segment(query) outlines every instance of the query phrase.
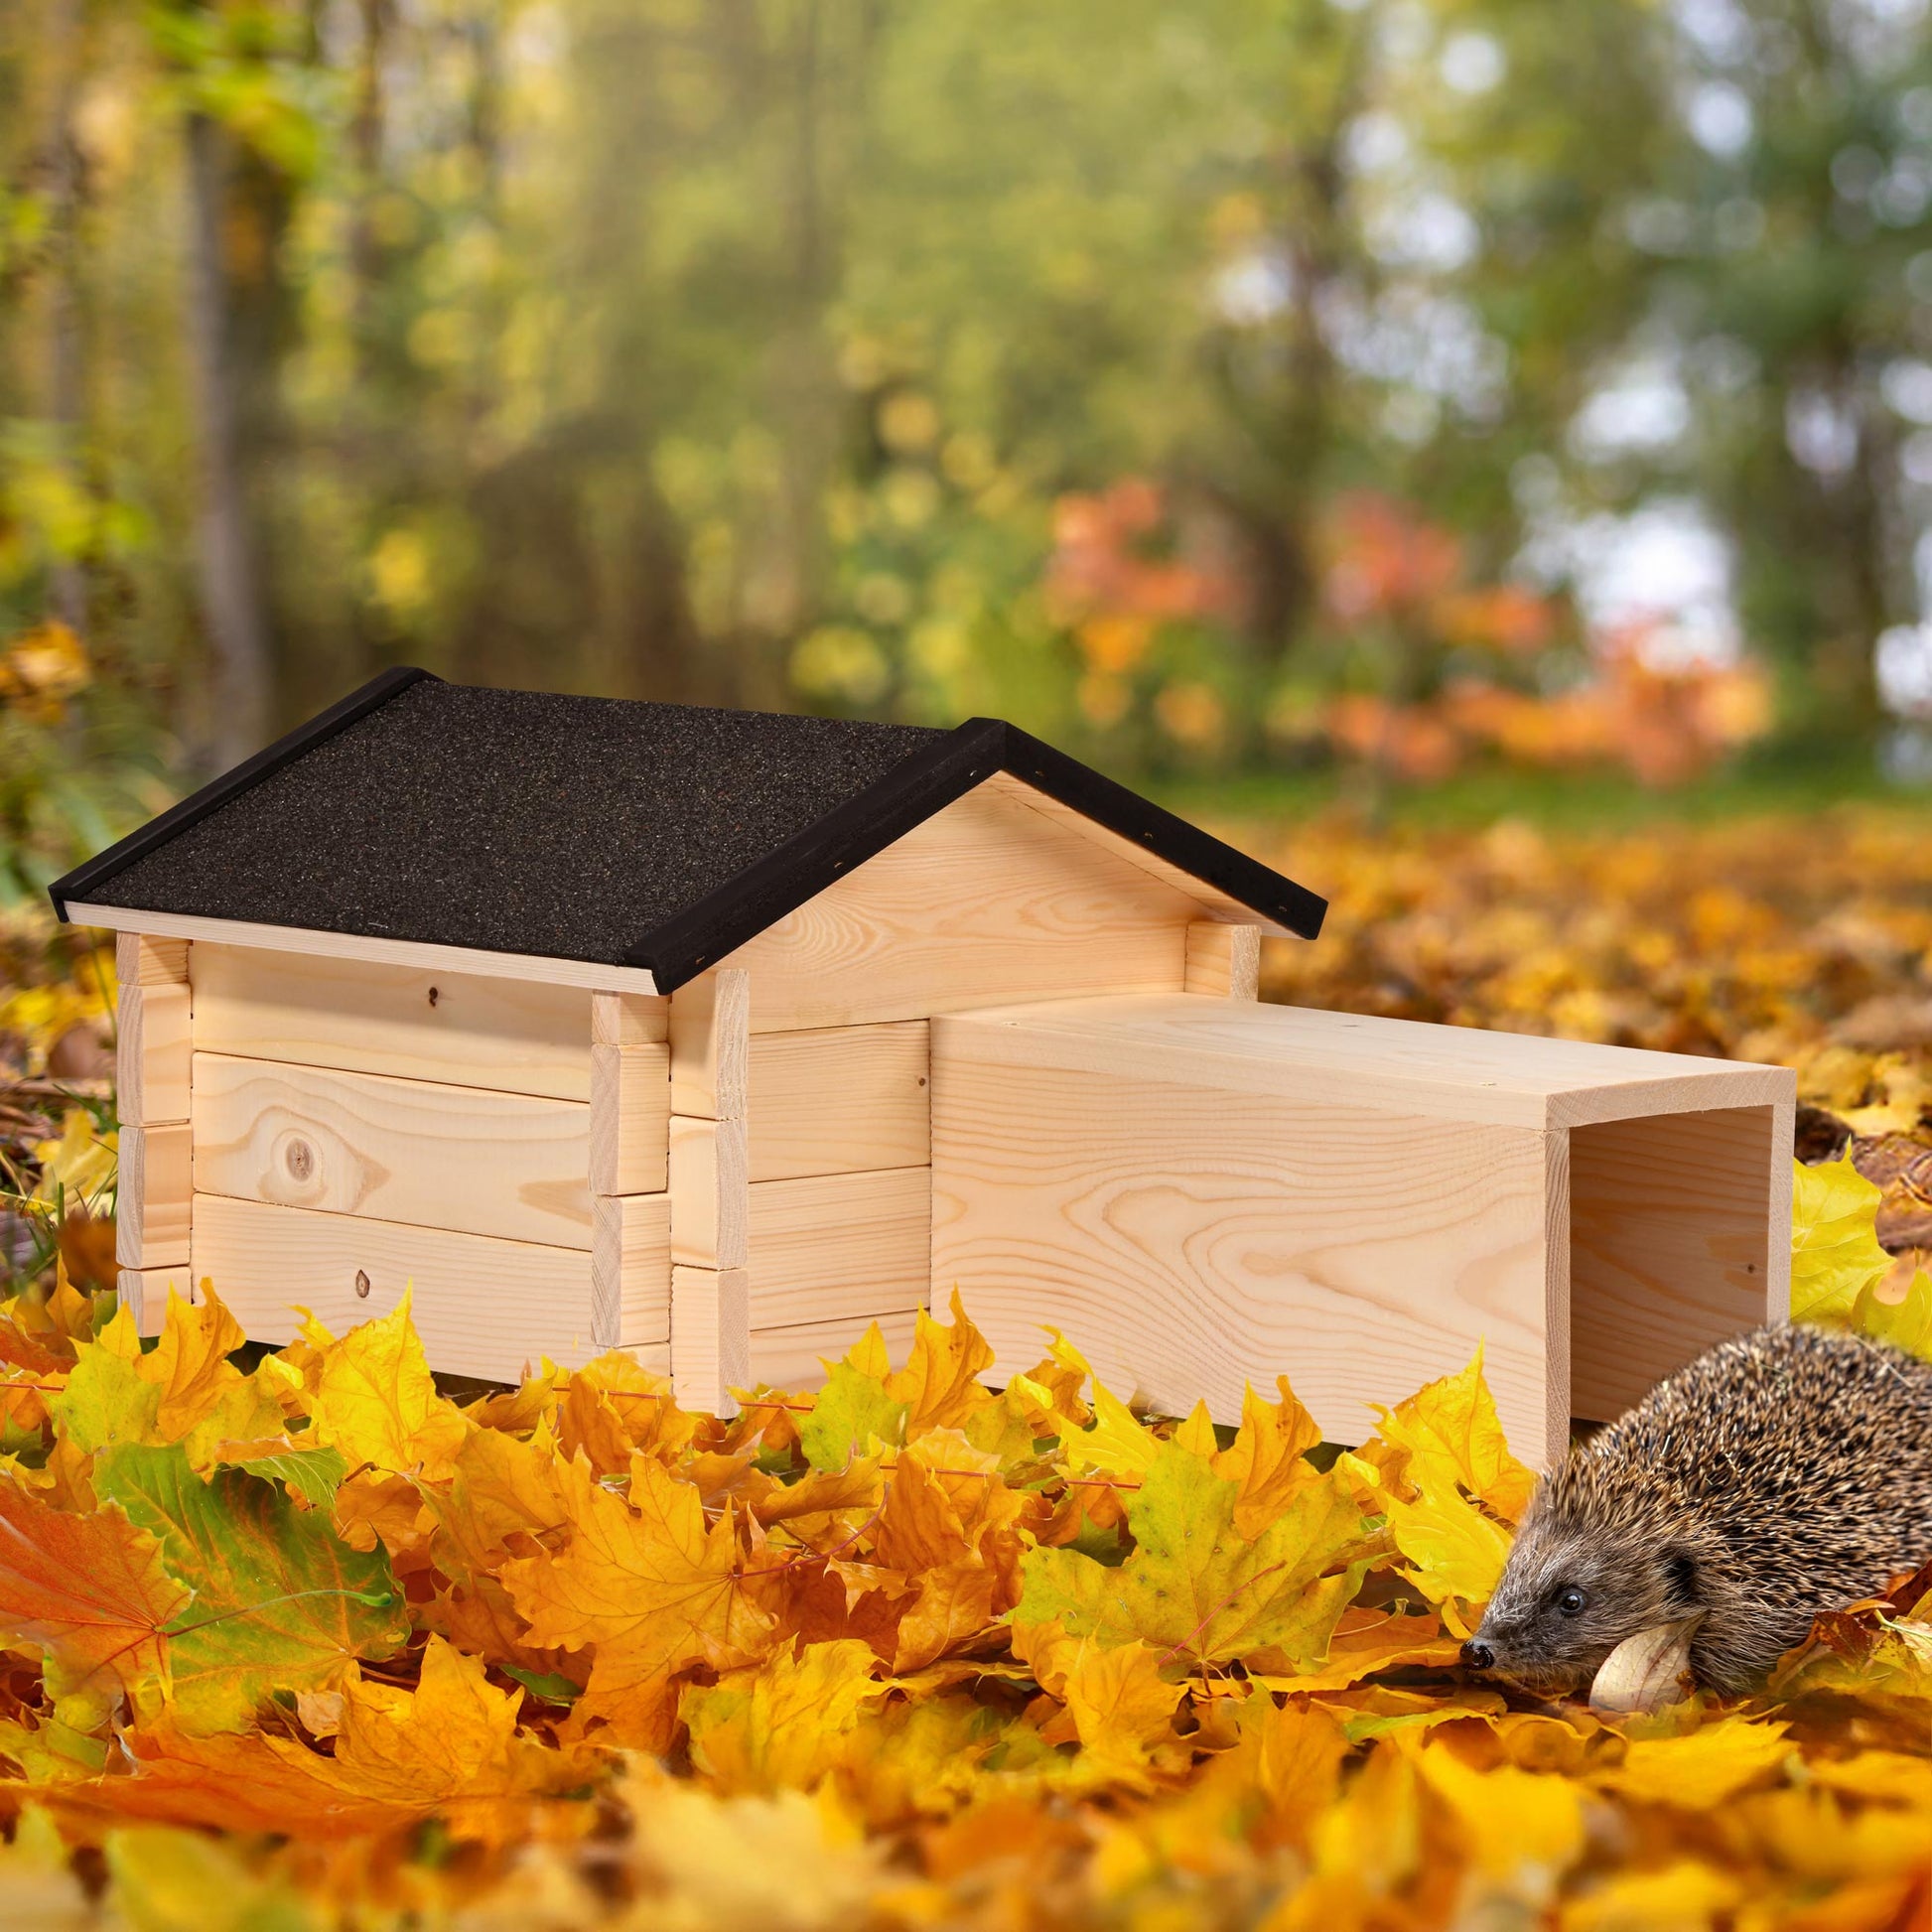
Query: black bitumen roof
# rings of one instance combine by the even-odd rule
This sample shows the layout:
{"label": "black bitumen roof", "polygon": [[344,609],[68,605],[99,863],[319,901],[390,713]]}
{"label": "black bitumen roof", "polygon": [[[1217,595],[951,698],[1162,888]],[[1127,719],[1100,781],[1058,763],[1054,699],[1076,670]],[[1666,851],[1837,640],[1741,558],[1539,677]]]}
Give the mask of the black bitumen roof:
{"label": "black bitumen roof", "polygon": [[944,730],[450,685],[418,670],[385,674],[53,885],[56,910],[87,903],[643,968],[669,991],[752,937],[997,770],[1008,771],[1283,926],[1312,938],[1326,909],[1323,899],[1010,725],[987,719]]}

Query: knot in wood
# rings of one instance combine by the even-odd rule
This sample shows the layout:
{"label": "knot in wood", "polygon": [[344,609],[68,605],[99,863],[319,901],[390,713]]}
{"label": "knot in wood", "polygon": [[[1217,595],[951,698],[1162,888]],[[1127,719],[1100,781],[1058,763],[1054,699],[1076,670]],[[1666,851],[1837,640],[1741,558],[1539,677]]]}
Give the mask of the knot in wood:
{"label": "knot in wood", "polygon": [[354,1288],[356,1296],[360,1299],[367,1299],[371,1291],[370,1279],[366,1272],[358,1269],[354,1279]]}
{"label": "knot in wood", "polygon": [[299,1137],[289,1139],[284,1151],[284,1164],[291,1177],[299,1181],[306,1181],[313,1175],[316,1166],[316,1152],[309,1142]]}

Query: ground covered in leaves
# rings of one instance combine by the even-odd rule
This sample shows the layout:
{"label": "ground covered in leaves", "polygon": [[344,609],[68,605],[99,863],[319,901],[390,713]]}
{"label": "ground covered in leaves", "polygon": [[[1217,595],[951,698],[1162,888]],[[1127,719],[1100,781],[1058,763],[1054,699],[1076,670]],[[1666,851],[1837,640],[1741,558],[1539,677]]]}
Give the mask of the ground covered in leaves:
{"label": "ground covered in leaves", "polygon": [[[1793,1928],[1909,1932],[1932,1917],[1932,1569],[1825,1619],[1750,1700],[1687,1699],[1640,1717],[1528,1700],[1462,1674],[1455,1653],[1493,1584],[1528,1492],[1474,1365],[1376,1418],[1350,1453],[1323,1447],[1287,1383],[1250,1401],[1240,1432],[1141,1418],[1092,1382],[1067,1341],[997,1395],[977,1383],[985,1352],[965,1319],[924,1322],[907,1363],[864,1343],[817,1396],[762,1391],[729,1422],[681,1413],[666,1385],[619,1356],[461,1405],[436,1386],[403,1312],[336,1338],[313,1327],[278,1353],[245,1347],[216,1299],[173,1307],[158,1343],[81,1288],[111,1252],[113,1117],[98,1055],[112,1010],[92,954],[74,970],[29,933],[0,1011],[9,1260],[24,1289],[0,1313],[0,1913],[11,1927],[301,1932],[330,1927],[1047,1928]],[[1868,813],[1811,823],[1562,841],[1512,826],[1478,837],[1316,828],[1298,840],[1290,868],[1336,897],[1327,939],[1270,960],[1277,994],[1313,1003],[1788,1060],[1813,1108],[1796,1197],[1795,1307],[1932,1356],[1932,1281],[1921,1270],[1932,880],[1911,820]]]}

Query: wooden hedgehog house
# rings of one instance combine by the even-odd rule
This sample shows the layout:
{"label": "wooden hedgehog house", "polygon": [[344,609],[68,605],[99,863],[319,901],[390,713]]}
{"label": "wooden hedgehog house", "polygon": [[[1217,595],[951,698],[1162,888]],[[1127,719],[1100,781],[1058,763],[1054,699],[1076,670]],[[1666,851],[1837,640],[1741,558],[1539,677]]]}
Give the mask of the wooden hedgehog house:
{"label": "wooden hedgehog house", "polygon": [[902,1352],[917,1310],[958,1291],[999,1353],[993,1379],[1037,1361],[1049,1324],[1073,1337],[1109,1384],[1166,1410],[1237,1418],[1245,1384],[1285,1371],[1332,1440],[1359,1441],[1368,1411],[1465,1363],[1479,1339],[1511,1443],[1539,1462],[1562,1446],[1572,1417],[1608,1417],[1713,1339],[1786,1311],[1793,1075],[1774,1068],[1256,1003],[1261,935],[1315,936],[1325,908],[1316,896],[1007,724],[981,720],[947,731],[469,688],[390,671],[55,885],[61,913],[120,935],[120,1290],[152,1331],[169,1287],[209,1280],[254,1338],[286,1339],[302,1305],[338,1330],[393,1307],[406,1288],[433,1367],[489,1379],[621,1347],[712,1409],[753,1383],[811,1387],[874,1319]]}

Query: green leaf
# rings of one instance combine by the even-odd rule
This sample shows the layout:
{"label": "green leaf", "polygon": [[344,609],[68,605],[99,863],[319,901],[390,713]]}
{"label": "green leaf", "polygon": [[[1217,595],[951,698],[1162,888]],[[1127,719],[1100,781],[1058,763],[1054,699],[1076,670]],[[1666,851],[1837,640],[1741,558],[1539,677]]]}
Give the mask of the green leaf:
{"label": "green leaf", "polygon": [[854,1454],[865,1454],[873,1437],[893,1446],[900,1441],[908,1406],[893,1400],[885,1391],[883,1380],[844,1360],[834,1365],[828,1379],[800,1433],[802,1449],[813,1467],[830,1473],[844,1469]]}
{"label": "green leaf", "polygon": [[274,1692],[331,1689],[346,1676],[357,1658],[389,1655],[406,1640],[411,1626],[384,1554],[355,1552],[338,1538],[324,1513],[295,1506],[281,1487],[238,1469],[219,1469],[208,1482],[195,1475],[181,1447],[153,1448],[122,1445],[103,1452],[95,1466],[95,1491],[158,1540],[167,1573],[193,1592],[193,1599],[167,1626],[175,1716],[184,1727],[204,1731],[243,1728]]}
{"label": "green leaf", "polygon": [[343,1453],[330,1446],[306,1449],[290,1449],[226,1464],[271,1482],[285,1483],[311,1506],[324,1509],[332,1508],[337,1491],[347,1472],[348,1464]]}
{"label": "green leaf", "polygon": [[1889,1268],[1891,1259],[1875,1238],[1874,1219],[1883,1191],[1859,1173],[1848,1153],[1836,1161],[1813,1166],[1795,1165],[1793,1210],[1791,1309],[1793,1320],[1844,1321],[1851,1319],[1861,1291]]}
{"label": "green leaf", "polygon": [[1023,1561],[1024,1592],[1012,1618],[1020,1625],[1058,1621],[1070,1636],[1090,1636],[1108,1646],[1143,1640],[1164,1654],[1203,1663],[1229,1661],[1271,1648],[1311,1665],[1324,1656],[1335,1621],[1353,1595],[1367,1559],[1370,1536],[1361,1507],[1329,1477],[1302,1491],[1255,1542],[1247,1542],[1234,1527],[1239,1485],[1216,1475],[1207,1459],[1172,1442],[1161,1444],[1142,1485],[1127,1503],[1136,1548],[1119,1567],[1109,1567],[1071,1549],[1035,1549]]}
{"label": "green leaf", "polygon": [[554,1705],[569,1707],[582,1695],[582,1687],[571,1679],[556,1673],[538,1673],[513,1665],[505,1664],[500,1666],[504,1673],[542,1701]]}

